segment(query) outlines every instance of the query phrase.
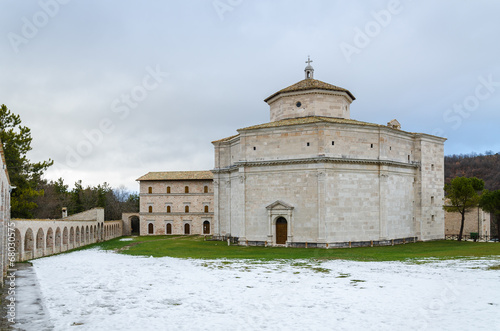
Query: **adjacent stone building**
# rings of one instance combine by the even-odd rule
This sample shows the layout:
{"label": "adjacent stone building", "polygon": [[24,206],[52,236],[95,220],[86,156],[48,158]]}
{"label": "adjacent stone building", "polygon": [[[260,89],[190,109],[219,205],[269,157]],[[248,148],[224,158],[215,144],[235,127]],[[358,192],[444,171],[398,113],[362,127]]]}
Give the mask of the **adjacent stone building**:
{"label": "adjacent stone building", "polygon": [[[314,71],[309,60],[305,72],[305,79],[273,94],[265,100],[270,107],[270,122],[240,129],[237,135],[212,142],[215,149],[214,188],[214,235],[237,237],[242,245],[277,245],[319,247],[338,247],[387,244],[419,240],[444,239],[444,212],[442,207],[444,192],[444,138],[426,134],[402,131],[398,120],[391,120],[386,126],[354,120],[350,116],[350,105],[355,99],[352,93],[345,89],[314,79]],[[141,182],[141,195],[147,194]],[[141,203],[141,210],[147,207]],[[155,224],[162,225],[158,219]]]}
{"label": "adjacent stone building", "polygon": [[[463,233],[467,237],[471,236],[471,233],[478,233],[481,239],[486,240],[492,237],[491,224],[492,226],[491,218],[491,214],[478,207],[475,207],[466,212],[465,217]],[[461,220],[461,214],[458,212],[445,212],[445,234],[447,238],[457,238],[460,232]],[[449,201],[445,201],[445,205],[449,203]],[[496,236],[494,232],[492,236]]]}
{"label": "adjacent stone building", "polygon": [[213,233],[213,174],[209,171],[177,171],[173,172],[151,172],[137,179],[140,183],[140,235],[200,234],[209,235]]}

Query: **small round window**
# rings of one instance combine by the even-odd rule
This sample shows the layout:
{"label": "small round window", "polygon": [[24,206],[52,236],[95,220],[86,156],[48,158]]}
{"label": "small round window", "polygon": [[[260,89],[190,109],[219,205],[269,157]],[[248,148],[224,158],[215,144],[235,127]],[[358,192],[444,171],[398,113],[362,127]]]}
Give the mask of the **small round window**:
{"label": "small round window", "polygon": [[302,105],[300,101],[296,103],[297,108],[298,107],[301,107]]}

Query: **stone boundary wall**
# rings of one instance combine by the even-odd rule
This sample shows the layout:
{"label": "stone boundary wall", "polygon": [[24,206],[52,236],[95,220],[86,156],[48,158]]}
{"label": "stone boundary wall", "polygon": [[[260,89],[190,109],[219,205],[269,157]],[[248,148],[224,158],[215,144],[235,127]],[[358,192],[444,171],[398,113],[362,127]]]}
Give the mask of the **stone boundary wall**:
{"label": "stone boundary wall", "polygon": [[[118,237],[122,236],[122,221],[104,221],[104,208],[96,208],[91,210],[62,219],[55,220],[51,219],[15,219],[11,221],[15,226],[15,260],[19,262],[59,253],[98,242],[109,240]],[[82,216],[83,220],[78,220],[78,215]],[[95,219],[90,219],[93,214]]]}
{"label": "stone boundary wall", "polygon": [[93,221],[95,220],[99,222],[104,222],[104,208],[98,208],[95,208],[79,213],[63,218],[62,220],[69,221],[73,220],[84,221]]}
{"label": "stone boundary wall", "polygon": [[[478,207],[474,207],[467,211],[465,215],[464,227],[463,234],[468,236],[472,233],[476,233],[479,232],[479,236],[484,237],[491,237],[492,233],[491,224],[491,217],[490,213],[484,211]],[[445,236],[451,236],[458,235],[460,231],[461,221],[461,214],[458,212],[445,212]]]}

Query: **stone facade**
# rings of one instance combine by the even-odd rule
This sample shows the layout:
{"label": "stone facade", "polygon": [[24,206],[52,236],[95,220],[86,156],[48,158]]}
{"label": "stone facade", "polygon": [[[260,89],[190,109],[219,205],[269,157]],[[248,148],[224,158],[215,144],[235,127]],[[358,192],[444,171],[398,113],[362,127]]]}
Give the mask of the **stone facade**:
{"label": "stone facade", "polygon": [[[479,233],[479,237],[489,238],[492,236],[491,225],[491,217],[490,213],[484,211],[480,208],[476,207],[466,212],[464,224],[463,235],[470,236],[471,233]],[[461,214],[457,212],[445,212],[445,236],[458,236],[460,231],[461,221]],[[493,237],[497,234],[493,233]]]}
{"label": "stone facade", "polygon": [[159,235],[200,234],[213,235],[213,174],[209,171],[187,171],[183,172],[151,172],[138,179],[140,183],[140,235]]}
{"label": "stone facade", "polygon": [[9,240],[13,235],[13,231],[14,229],[10,221],[10,196],[11,188],[3,148],[0,140],[0,218],[0,242],[1,258],[0,265],[1,275],[0,280],[2,280],[1,284],[3,285],[3,278],[5,275],[9,266],[9,253],[13,255],[14,251],[12,245],[13,239]]}
{"label": "stone facade", "polygon": [[423,134],[401,131],[399,122],[393,120],[386,126],[358,121],[350,119],[349,105],[355,98],[349,91],[314,79],[306,67],[306,79],[272,95],[266,100],[270,106],[271,122],[237,130],[238,135],[213,142],[215,150],[214,189],[214,234],[222,236],[237,237],[242,244],[303,246],[307,244],[319,247],[342,247],[354,244],[388,244],[410,240],[431,240],[444,238],[444,212],[442,208],[444,180],[444,138]]}

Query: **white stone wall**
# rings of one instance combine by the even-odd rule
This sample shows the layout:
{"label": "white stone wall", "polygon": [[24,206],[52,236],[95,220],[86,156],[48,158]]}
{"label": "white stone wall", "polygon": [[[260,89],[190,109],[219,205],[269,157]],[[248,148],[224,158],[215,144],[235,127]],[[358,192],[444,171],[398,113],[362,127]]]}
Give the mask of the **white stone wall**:
{"label": "white stone wall", "polygon": [[[479,231],[479,236],[492,237],[491,228],[491,214],[482,210],[481,208],[475,207],[466,212],[465,217],[464,225],[463,234],[468,236],[472,233],[476,233]],[[445,212],[445,234],[451,236],[459,235],[461,223],[461,214],[458,212]]]}
{"label": "white stone wall", "polygon": [[442,239],[445,231],[444,212],[442,207],[444,203],[444,145],[438,143],[430,136],[419,135],[416,139],[417,150],[420,156],[421,165],[417,183],[417,199],[416,206],[420,209],[416,218],[418,223],[418,227],[420,227],[419,236],[422,240],[431,240]]}

